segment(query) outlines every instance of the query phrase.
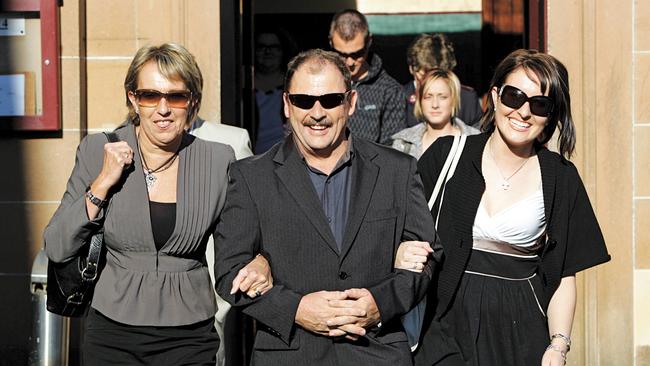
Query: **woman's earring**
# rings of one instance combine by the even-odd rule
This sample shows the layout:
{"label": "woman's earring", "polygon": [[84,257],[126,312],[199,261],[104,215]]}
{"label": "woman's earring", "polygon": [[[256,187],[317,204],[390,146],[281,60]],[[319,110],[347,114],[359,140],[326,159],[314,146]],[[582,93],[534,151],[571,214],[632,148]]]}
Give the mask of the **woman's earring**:
{"label": "woman's earring", "polygon": [[497,109],[496,105],[493,107],[493,111],[495,111],[495,113]]}

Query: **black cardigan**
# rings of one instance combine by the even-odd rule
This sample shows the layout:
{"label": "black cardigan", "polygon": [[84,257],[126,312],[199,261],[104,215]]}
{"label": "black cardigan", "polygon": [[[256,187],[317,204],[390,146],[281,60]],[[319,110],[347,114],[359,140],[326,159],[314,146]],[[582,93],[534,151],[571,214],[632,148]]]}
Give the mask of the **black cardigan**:
{"label": "black cardigan", "polygon": [[[610,260],[602,234],[583,184],[574,165],[559,155],[540,147],[537,151],[541,172],[547,230],[547,240],[540,256],[538,271],[544,290],[540,300],[545,310],[562,278]],[[434,316],[437,320],[446,312],[455,294],[467,264],[472,248],[472,229],[477,210],[485,188],[485,182],[482,175],[482,156],[489,134],[469,136],[455,172],[445,189],[444,200],[438,224],[438,234],[444,249],[444,259],[434,300],[437,310]],[[453,137],[447,136],[437,140],[420,158],[418,166],[423,181],[426,197],[430,197],[439,173],[451,147]]]}

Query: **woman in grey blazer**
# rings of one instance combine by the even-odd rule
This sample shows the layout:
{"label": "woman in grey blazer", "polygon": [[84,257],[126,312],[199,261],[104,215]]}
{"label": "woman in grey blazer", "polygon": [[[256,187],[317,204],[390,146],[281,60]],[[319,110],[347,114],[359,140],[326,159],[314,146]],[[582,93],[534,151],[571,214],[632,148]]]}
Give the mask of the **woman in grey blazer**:
{"label": "woman in grey blazer", "polygon": [[[69,260],[103,226],[106,250],[106,265],[98,280],[87,319],[83,352],[87,365],[121,364],[214,365],[219,339],[213,325],[216,304],[205,259],[206,242],[213,233],[225,199],[229,163],[235,159],[232,149],[226,145],[204,141],[189,135],[185,130],[199,111],[202,92],[202,75],[192,55],[184,47],[173,44],[142,47],[133,58],[124,82],[128,113],[127,121],[115,131],[121,141],[109,144],[102,134],[90,135],[82,140],[77,151],[76,162],[60,205],[45,231],[46,252],[51,260],[58,262]],[[253,294],[265,291],[265,283],[255,283]]]}

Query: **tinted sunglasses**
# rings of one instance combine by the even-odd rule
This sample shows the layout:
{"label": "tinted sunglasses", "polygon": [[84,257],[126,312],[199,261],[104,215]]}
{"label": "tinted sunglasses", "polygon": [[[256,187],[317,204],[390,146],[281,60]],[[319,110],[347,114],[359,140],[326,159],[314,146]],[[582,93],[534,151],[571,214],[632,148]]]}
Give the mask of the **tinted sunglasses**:
{"label": "tinted sunglasses", "polygon": [[342,58],[345,59],[350,58],[355,60],[365,56],[366,50],[366,46],[361,49],[357,51],[350,53],[345,53],[338,50],[333,47],[332,46],[332,50],[336,53]]}
{"label": "tinted sunglasses", "polygon": [[522,90],[510,85],[503,85],[499,92],[499,96],[503,104],[510,108],[518,109],[527,102],[529,102],[530,110],[532,114],[543,117],[548,117],[552,112],[554,107],[554,103],[552,99],[546,96],[538,96],[528,97]]}
{"label": "tinted sunglasses", "polygon": [[317,100],[324,109],[331,109],[340,106],[344,102],[347,95],[349,91],[342,93],[334,93],[326,94],[318,96],[314,96],[305,94],[288,94],[288,98],[291,104],[299,108],[304,109],[311,109]]}
{"label": "tinted sunglasses", "polygon": [[164,93],[156,90],[140,89],[133,92],[134,95],[139,106],[146,107],[154,107],[158,106],[162,98],[165,98],[169,107],[176,108],[186,108],[190,102],[192,94],[188,91],[183,91]]}

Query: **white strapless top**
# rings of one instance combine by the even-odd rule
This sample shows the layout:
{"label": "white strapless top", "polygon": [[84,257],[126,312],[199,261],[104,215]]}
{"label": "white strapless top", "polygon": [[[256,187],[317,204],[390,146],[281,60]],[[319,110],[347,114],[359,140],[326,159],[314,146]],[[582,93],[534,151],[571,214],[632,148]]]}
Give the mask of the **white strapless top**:
{"label": "white strapless top", "polygon": [[473,227],[473,238],[476,240],[484,239],[504,242],[519,246],[525,247],[534,245],[537,239],[543,234],[546,225],[544,207],[543,193],[541,187],[533,194],[521,200],[491,216],[486,211],[481,200],[475,219]]}

